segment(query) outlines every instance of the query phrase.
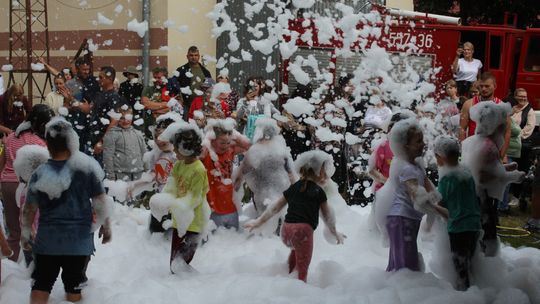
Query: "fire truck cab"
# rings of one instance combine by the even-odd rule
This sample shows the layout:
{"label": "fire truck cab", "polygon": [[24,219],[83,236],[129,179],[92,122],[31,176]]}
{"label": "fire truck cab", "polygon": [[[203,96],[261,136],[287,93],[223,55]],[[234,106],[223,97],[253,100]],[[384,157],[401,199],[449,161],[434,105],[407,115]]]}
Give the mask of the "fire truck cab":
{"label": "fire truck cab", "polygon": [[[437,87],[435,95],[440,96],[443,92],[443,84],[453,78],[451,67],[459,44],[469,41],[474,44],[474,57],[482,61],[483,65],[482,71],[488,71],[494,74],[497,80],[496,96],[500,98],[506,98],[512,95],[515,88],[523,88],[527,90],[530,102],[535,110],[540,110],[540,28],[518,29],[513,24],[495,25],[464,26],[457,24],[444,24],[437,19],[428,14],[409,12],[406,19],[400,17],[395,24],[391,25],[388,32],[383,32],[376,42],[380,47],[385,48],[388,52],[398,54],[404,51],[398,46],[412,42],[418,47],[418,54],[413,55],[413,67],[421,72],[425,69],[439,66],[440,70],[433,81]],[[312,22],[306,22],[302,18],[290,22],[289,29],[302,35],[307,32],[313,37],[309,43],[298,38],[296,42],[298,49],[297,54],[302,56],[313,55],[320,62],[332,62],[330,71],[334,73],[334,81],[342,72],[349,73],[355,69],[361,59],[362,55],[345,58],[335,55],[337,49],[343,47],[343,42],[338,39],[331,39],[329,43],[319,43],[318,35],[319,31]],[[288,77],[288,60],[284,60],[283,65],[282,81],[289,86],[290,90],[296,86],[295,80]],[[410,24],[410,17],[415,17],[414,26]],[[392,14],[388,10],[382,9],[383,13]],[[361,29],[363,25],[359,24],[357,28]],[[291,39],[285,36],[285,40]]]}
{"label": "fire truck cab", "polygon": [[495,75],[497,82],[497,86],[495,94],[497,97],[504,98],[512,94],[516,88],[523,88],[528,91],[529,101],[535,110],[540,110],[540,28],[530,28],[526,30],[517,29],[510,26],[454,26],[455,30],[459,32],[459,41],[463,42],[468,41],[472,42],[475,48],[474,57],[482,61],[484,66],[483,70],[488,71]]}

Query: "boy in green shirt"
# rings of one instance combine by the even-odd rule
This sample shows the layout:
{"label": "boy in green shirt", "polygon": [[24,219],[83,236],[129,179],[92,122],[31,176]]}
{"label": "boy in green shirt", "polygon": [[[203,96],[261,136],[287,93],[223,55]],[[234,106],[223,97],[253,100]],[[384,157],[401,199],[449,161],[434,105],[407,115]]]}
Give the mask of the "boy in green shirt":
{"label": "boy in green shirt", "polygon": [[470,286],[469,273],[471,269],[471,262],[476,246],[481,228],[481,214],[479,201],[476,194],[474,179],[469,170],[459,164],[460,150],[459,142],[454,138],[447,136],[443,136],[436,141],[434,148],[435,154],[439,168],[439,178],[438,190],[442,197],[442,204],[447,210],[446,214],[448,219],[447,227],[449,236],[453,262],[458,276],[456,284],[456,289],[461,290],[465,290]]}

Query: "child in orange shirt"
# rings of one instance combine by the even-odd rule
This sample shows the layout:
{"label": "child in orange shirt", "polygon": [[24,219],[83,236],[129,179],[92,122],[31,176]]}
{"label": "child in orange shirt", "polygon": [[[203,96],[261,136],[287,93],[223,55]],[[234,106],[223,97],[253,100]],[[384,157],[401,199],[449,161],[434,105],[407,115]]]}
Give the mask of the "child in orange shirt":
{"label": "child in orange shirt", "polygon": [[241,207],[236,205],[233,201],[233,184],[231,179],[233,168],[233,160],[236,155],[247,151],[250,145],[248,138],[235,131],[235,121],[231,118],[216,120],[210,119],[205,130],[206,135],[203,144],[203,152],[200,159],[201,159],[207,171],[209,186],[209,191],[207,194],[207,200],[211,208],[212,212],[210,217],[218,227],[222,226],[228,229],[233,227],[238,230],[239,226],[238,214]]}

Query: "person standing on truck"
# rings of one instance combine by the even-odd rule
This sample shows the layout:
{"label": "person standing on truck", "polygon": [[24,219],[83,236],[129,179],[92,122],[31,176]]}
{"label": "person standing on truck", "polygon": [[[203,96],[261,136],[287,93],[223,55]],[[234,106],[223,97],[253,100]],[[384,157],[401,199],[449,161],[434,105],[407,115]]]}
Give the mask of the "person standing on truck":
{"label": "person standing on truck", "polygon": [[[479,85],[479,94],[468,100],[464,104],[461,111],[460,120],[459,140],[461,142],[468,137],[475,135],[476,123],[470,119],[469,109],[480,102],[493,102],[497,104],[502,103],[502,100],[494,96],[496,85],[496,80],[494,75],[489,72],[485,72],[480,76]],[[510,127],[511,125],[510,116],[507,117],[506,129],[504,137],[504,143],[500,150],[500,156],[502,160],[505,156],[510,142]]]}
{"label": "person standing on truck", "polygon": [[474,50],[474,45],[470,42],[466,42],[459,46],[456,52],[456,56],[454,60],[451,68],[458,86],[458,92],[459,96],[467,96],[470,87],[479,77],[483,65],[481,61],[473,58]]}

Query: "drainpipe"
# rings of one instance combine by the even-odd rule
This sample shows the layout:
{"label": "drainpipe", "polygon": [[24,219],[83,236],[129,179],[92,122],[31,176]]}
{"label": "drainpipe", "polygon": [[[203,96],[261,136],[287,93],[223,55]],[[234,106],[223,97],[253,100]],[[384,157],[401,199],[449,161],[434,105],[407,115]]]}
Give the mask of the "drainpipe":
{"label": "drainpipe", "polygon": [[142,66],[143,82],[144,86],[148,86],[149,82],[149,68],[150,46],[150,29],[151,25],[150,20],[150,0],[142,0],[143,13],[143,21],[146,21],[148,24],[148,29],[143,39],[143,44],[142,53],[143,61]]}

